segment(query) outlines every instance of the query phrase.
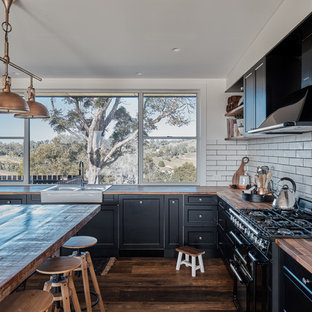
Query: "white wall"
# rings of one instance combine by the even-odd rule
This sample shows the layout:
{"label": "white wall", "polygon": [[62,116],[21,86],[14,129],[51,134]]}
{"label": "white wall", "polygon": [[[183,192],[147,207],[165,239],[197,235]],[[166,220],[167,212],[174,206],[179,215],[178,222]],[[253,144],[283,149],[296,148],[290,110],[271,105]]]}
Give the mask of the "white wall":
{"label": "white wall", "polygon": [[226,89],[231,86],[259,60],[265,55],[281,40],[290,32],[308,15],[312,12],[312,0],[285,0],[278,9],[265,26],[260,32],[257,37],[227,76]]}

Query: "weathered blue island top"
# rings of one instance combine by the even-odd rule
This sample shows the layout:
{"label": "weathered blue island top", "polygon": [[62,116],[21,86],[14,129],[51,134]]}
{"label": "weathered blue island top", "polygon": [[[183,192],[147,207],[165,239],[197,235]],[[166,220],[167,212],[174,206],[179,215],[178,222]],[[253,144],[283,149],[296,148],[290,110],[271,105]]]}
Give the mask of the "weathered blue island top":
{"label": "weathered blue island top", "polygon": [[2,300],[32,273],[47,258],[52,255],[72,236],[100,211],[100,205],[78,204],[74,205],[66,204],[41,204],[39,205],[0,205],[0,301]]}

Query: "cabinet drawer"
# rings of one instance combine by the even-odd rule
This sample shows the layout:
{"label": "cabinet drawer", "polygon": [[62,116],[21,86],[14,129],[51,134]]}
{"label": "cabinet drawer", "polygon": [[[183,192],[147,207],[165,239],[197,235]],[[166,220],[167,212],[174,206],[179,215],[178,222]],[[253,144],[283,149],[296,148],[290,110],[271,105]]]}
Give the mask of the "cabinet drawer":
{"label": "cabinet drawer", "polygon": [[26,204],[26,195],[0,195],[0,204]]}
{"label": "cabinet drawer", "polygon": [[206,228],[208,227],[202,228],[186,227],[185,230],[185,243],[189,245],[208,246],[216,245],[217,237],[217,232],[216,227],[212,227]]}
{"label": "cabinet drawer", "polygon": [[21,204],[23,203],[22,199],[0,199],[0,204]]}
{"label": "cabinet drawer", "polygon": [[185,211],[185,225],[194,226],[215,226],[217,222],[217,214],[216,207],[207,208],[195,207],[190,207],[186,206]]}
{"label": "cabinet drawer", "polygon": [[187,195],[186,197],[186,201],[184,202],[191,204],[200,204],[198,205],[213,204],[211,205],[217,204],[217,196],[215,195],[201,195],[203,196],[197,195]]}

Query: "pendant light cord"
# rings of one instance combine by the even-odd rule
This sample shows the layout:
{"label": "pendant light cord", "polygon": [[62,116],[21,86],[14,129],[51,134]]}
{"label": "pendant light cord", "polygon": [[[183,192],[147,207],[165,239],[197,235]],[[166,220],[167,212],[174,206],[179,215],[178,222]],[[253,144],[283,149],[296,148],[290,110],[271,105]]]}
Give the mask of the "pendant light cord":
{"label": "pendant light cord", "polygon": [[6,19],[2,24],[2,28],[5,33],[5,45],[4,49],[5,69],[5,73],[3,76],[4,80],[3,81],[3,88],[6,89],[9,87],[10,87],[10,79],[8,75],[8,70],[10,61],[9,54],[9,45],[8,34],[12,31],[12,27],[10,23],[9,22],[9,7],[6,7]]}

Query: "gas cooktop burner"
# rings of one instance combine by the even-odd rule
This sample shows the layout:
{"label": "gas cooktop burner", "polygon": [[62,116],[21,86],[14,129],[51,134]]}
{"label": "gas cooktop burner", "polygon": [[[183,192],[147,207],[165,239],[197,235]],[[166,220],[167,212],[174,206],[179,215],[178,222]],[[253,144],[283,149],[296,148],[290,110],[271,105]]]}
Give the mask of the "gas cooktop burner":
{"label": "gas cooktop burner", "polygon": [[278,229],[276,233],[280,235],[294,236],[294,233],[290,230],[286,228],[282,228]]}
{"label": "gas cooktop burner", "polygon": [[283,237],[308,237],[312,238],[312,214],[306,213],[298,209],[291,210],[271,209],[243,209],[238,211],[241,216],[247,221],[247,223],[255,227],[259,230],[260,235],[264,236],[271,239]]}

